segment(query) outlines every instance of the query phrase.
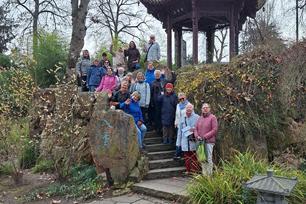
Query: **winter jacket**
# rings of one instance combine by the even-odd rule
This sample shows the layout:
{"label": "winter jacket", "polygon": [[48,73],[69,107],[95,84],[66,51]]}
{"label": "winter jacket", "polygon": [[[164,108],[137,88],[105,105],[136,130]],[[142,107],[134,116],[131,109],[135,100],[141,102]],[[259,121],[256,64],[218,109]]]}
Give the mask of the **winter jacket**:
{"label": "winter jacket", "polygon": [[195,151],[196,149],[196,144],[194,141],[190,141],[188,137],[187,136],[183,134],[182,129],[183,129],[187,126],[189,126],[191,128],[195,128],[197,120],[198,120],[200,116],[197,114],[193,112],[190,117],[186,117],[188,116],[186,114],[181,117],[179,122],[178,129],[177,141],[176,146],[181,146],[183,152],[184,151]]}
{"label": "winter jacket", "polygon": [[157,79],[153,81],[151,87],[151,104],[150,104],[152,107],[159,106],[158,99],[158,98],[161,94],[161,92],[164,92],[164,81],[160,79]]}
{"label": "winter jacket", "polygon": [[143,119],[141,109],[139,105],[139,102],[137,101],[133,101],[135,100],[131,99],[131,103],[128,105],[124,103],[125,102],[120,103],[120,109],[121,109],[125,112],[133,116],[135,123],[137,124],[138,121],[142,121],[143,123]]}
{"label": "winter jacket", "polygon": [[76,71],[78,75],[82,76],[86,76],[89,68],[91,66],[91,62],[90,59],[86,58],[82,58],[77,64],[76,67]]}
{"label": "winter jacket", "polygon": [[216,137],[218,129],[218,124],[216,116],[210,113],[206,116],[201,116],[198,120],[196,124],[195,135],[197,137],[199,137],[206,140],[207,143],[215,143],[216,141]]}
{"label": "winter jacket", "polygon": [[154,68],[151,70],[147,69],[145,73],[145,78],[146,80],[145,81],[151,86],[153,81],[155,80],[155,74],[154,76],[155,68]]}
{"label": "winter jacket", "polygon": [[175,126],[177,126],[179,125],[180,118],[184,115],[186,114],[186,107],[189,103],[186,99],[185,101],[184,108],[182,109],[180,108],[180,104],[177,104],[176,108],[175,123],[174,122]]}
{"label": "winter jacket", "polygon": [[111,75],[104,75],[102,79],[99,86],[99,87],[95,90],[99,92],[104,91],[111,92],[116,89],[117,83],[117,76],[113,75],[109,76]]}
{"label": "winter jacket", "polygon": [[90,65],[92,66],[88,69],[87,76],[87,86],[98,86],[100,84],[102,77],[106,74],[104,69],[102,67],[98,67],[94,65]]}
{"label": "winter jacket", "polygon": [[148,62],[158,61],[160,58],[160,47],[158,43],[156,42],[152,43],[154,44],[149,43],[146,45],[147,59]]}
{"label": "winter jacket", "polygon": [[150,91],[150,85],[146,82],[142,81],[144,82],[138,82],[132,85],[130,89],[130,93],[134,93],[132,92],[137,91],[140,93],[141,97],[140,102],[139,100],[140,107],[149,107],[151,94]]}
{"label": "winter jacket", "polygon": [[160,103],[161,109],[161,121],[163,126],[174,126],[175,117],[176,107],[178,99],[175,93],[172,92],[171,94],[165,94],[158,97],[158,102]]}
{"label": "winter jacket", "polygon": [[[130,94],[131,93],[127,92],[124,93],[119,90],[120,91],[118,91],[114,93],[112,98],[111,99],[112,102],[117,102],[121,103],[126,101],[129,97],[130,99]],[[120,104],[116,106],[116,109],[119,109],[120,108]]]}
{"label": "winter jacket", "polygon": [[136,48],[129,48],[128,50],[124,50],[124,53],[125,57],[128,57],[128,67],[129,71],[133,71],[135,68],[136,63],[132,62],[138,60],[138,64],[140,60],[140,54],[139,50],[135,47]]}

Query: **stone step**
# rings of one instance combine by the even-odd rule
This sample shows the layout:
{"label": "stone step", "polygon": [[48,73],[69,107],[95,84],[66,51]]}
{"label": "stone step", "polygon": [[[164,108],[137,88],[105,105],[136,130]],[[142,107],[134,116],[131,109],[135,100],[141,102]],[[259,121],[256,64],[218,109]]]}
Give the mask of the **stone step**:
{"label": "stone step", "polygon": [[162,137],[158,137],[146,138],[145,136],[144,143],[147,145],[154,144],[158,144],[162,143]]}
{"label": "stone step", "polygon": [[175,167],[179,167],[184,165],[184,161],[180,160],[173,160],[172,158],[170,159],[164,159],[149,161],[149,169],[151,170],[155,169],[170,168]]}
{"label": "stone step", "polygon": [[187,196],[186,186],[190,180],[190,178],[184,177],[178,177],[174,178],[170,178],[153,180],[142,181],[141,183],[137,183],[133,185],[132,190],[137,193],[149,195],[148,196],[156,197],[168,200],[170,200],[174,203],[183,203],[185,204],[190,203]]}
{"label": "stone step", "polygon": [[149,160],[153,160],[168,159],[173,158],[175,155],[175,150],[170,150],[168,151],[151,152],[148,152],[147,155],[149,159]]}
{"label": "stone step", "polygon": [[145,150],[148,152],[155,152],[164,151],[173,150],[175,149],[175,145],[174,144],[168,145],[170,144],[153,144],[149,145],[146,145]]}
{"label": "stone step", "polygon": [[148,131],[147,133],[146,131],[145,138],[157,138],[155,137],[161,138],[162,136],[163,135],[159,135],[154,131]]}
{"label": "stone step", "polygon": [[148,174],[145,177],[145,179],[149,180],[156,179],[166,178],[175,177],[181,177],[185,171],[185,167],[174,167],[170,168],[165,168],[159,169],[149,170]]}

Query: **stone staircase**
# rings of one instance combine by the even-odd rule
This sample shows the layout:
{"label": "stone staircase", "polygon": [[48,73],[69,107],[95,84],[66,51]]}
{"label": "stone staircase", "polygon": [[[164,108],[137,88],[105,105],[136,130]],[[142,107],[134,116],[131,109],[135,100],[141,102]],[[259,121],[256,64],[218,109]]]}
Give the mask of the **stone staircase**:
{"label": "stone staircase", "polygon": [[144,142],[146,146],[145,150],[149,159],[149,171],[142,182],[138,183],[133,186],[133,190],[134,192],[146,194],[151,196],[156,197],[162,198],[170,200],[186,200],[186,195],[185,186],[189,179],[183,177],[185,171],[184,162],[182,161],[177,161],[173,160],[175,153],[175,145],[162,144],[162,136],[158,135],[154,132],[148,132],[145,136],[145,140]]}

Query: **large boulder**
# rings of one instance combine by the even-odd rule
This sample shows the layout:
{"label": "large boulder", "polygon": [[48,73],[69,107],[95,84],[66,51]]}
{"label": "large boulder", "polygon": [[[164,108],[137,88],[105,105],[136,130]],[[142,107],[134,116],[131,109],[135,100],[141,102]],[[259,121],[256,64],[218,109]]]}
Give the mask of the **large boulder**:
{"label": "large boulder", "polygon": [[[139,149],[137,141],[136,130],[133,117],[119,110],[105,110],[98,105],[94,107],[94,110],[88,126],[89,141],[92,156],[98,171],[109,168],[112,176],[115,182],[121,182],[125,181],[136,163],[139,153]],[[98,93],[96,104],[100,104],[100,98]]]}

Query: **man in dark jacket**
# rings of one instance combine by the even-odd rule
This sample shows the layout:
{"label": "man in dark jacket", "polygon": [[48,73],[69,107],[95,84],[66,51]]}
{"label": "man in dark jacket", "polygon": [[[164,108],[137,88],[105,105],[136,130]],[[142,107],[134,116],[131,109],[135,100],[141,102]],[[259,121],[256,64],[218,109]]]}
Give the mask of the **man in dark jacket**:
{"label": "man in dark jacket", "polygon": [[151,99],[149,107],[149,115],[148,113],[149,121],[152,123],[154,120],[155,130],[159,133],[157,134],[161,134],[162,127],[161,122],[161,107],[158,101],[158,97],[164,92],[164,82],[161,78],[161,74],[160,70],[155,70],[154,74],[155,78],[151,85]]}
{"label": "man in dark jacket", "polygon": [[128,90],[128,82],[126,81],[122,81],[121,84],[120,90],[114,93],[112,99],[111,97],[110,105],[116,107],[114,108],[119,109],[120,107],[120,103],[122,103],[126,101],[126,100],[130,98],[130,94]]}
{"label": "man in dark jacket", "polygon": [[158,100],[161,106],[161,118],[163,134],[163,143],[166,144],[173,144],[174,142],[174,123],[175,119],[176,107],[178,99],[176,94],[174,93],[173,88],[173,84],[169,83],[167,83],[165,87],[166,91],[165,94],[162,95],[158,97]]}

